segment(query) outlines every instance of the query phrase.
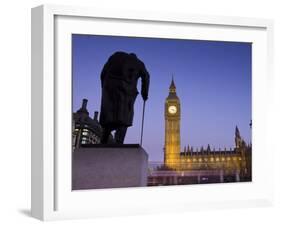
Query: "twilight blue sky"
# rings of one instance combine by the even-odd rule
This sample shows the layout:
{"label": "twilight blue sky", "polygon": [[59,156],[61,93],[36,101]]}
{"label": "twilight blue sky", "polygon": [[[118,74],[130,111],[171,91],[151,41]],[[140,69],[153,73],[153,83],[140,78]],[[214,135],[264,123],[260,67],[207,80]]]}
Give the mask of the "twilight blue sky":
{"label": "twilight blue sky", "polygon": [[[144,129],[143,146],[148,153],[150,161],[163,161],[164,131],[164,103],[167,96],[173,73],[177,90],[177,94],[181,102],[181,143],[182,149],[189,144],[195,148],[203,145],[205,147],[209,144],[217,149],[234,147],[234,137],[235,125],[239,127],[241,135],[247,142],[251,142],[251,131],[249,125],[251,118],[251,43],[247,43],[212,41],[186,40],[148,38],[137,38],[106,36],[82,35],[72,35],[73,59],[73,112],[80,108],[83,97],[88,99],[88,109],[92,117],[94,111],[100,111],[101,88],[100,83],[100,73],[109,56],[118,51],[133,52],[144,62],[150,74],[150,92],[146,107]],[[133,126],[128,129],[125,143],[139,143],[140,138],[142,107],[142,99],[140,94],[136,100]]]}

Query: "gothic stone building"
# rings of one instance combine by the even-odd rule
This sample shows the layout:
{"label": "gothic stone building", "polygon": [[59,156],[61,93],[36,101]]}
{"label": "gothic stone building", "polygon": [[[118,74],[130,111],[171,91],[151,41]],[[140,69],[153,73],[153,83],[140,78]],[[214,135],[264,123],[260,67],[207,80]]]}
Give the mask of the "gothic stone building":
{"label": "gothic stone building", "polygon": [[102,129],[98,121],[98,112],[96,111],[94,112],[94,116],[92,119],[89,115],[89,113],[87,109],[87,104],[88,100],[87,99],[83,99],[82,105],[80,109],[74,113],[73,112],[72,123],[72,142],[73,150],[78,149],[81,145],[92,144],[96,144],[100,143],[100,141],[102,133]]}
{"label": "gothic stone building", "polygon": [[226,177],[230,178],[229,181],[251,181],[251,145],[247,145],[241,136],[238,128],[235,129],[235,148],[227,150],[226,149],[212,150],[209,145],[205,148],[194,150],[193,147],[185,147],[181,152],[180,133],[180,129],[181,109],[180,100],[177,96],[175,82],[174,84],[173,78],[169,90],[169,94],[165,102],[165,133],[164,156],[164,165],[162,168],[152,172],[149,177],[148,185],[167,184],[176,184],[194,182],[191,178],[194,177],[196,181],[200,183],[201,178],[214,178],[210,180],[212,181],[224,182]]}

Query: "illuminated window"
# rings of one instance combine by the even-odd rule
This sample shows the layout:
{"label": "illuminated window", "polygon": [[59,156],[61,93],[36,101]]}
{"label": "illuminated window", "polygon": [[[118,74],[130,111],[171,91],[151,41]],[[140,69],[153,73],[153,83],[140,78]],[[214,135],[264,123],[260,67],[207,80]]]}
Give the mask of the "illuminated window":
{"label": "illuminated window", "polygon": [[230,157],[227,157],[227,160],[230,161]]}
{"label": "illuminated window", "polygon": [[212,163],[214,160],[213,156],[210,160],[211,160]]}
{"label": "illuminated window", "polygon": [[216,159],[217,163],[219,160],[218,156]]}
{"label": "illuminated window", "polygon": [[199,162],[202,162],[202,160],[203,159],[199,158]]}

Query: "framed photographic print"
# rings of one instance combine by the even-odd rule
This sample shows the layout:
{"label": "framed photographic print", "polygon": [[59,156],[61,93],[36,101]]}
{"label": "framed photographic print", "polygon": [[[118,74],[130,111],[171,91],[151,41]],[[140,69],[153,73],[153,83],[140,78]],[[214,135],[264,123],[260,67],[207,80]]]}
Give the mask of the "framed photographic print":
{"label": "framed photographic print", "polygon": [[272,149],[267,141],[268,127],[266,123],[269,116],[272,84],[272,21],[261,19],[186,15],[166,13],[115,11],[74,7],[45,5],[32,9],[32,216],[43,220],[179,211],[196,209],[267,205],[272,202],[272,178],[268,176],[272,169]]}

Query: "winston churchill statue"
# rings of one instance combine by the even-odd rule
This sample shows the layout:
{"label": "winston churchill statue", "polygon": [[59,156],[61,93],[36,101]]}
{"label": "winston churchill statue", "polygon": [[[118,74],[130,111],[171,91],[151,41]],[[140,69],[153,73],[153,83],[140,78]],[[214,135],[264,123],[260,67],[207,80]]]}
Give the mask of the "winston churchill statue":
{"label": "winston churchill statue", "polygon": [[138,79],[141,78],[141,94],[144,101],[148,100],[149,81],[150,77],[143,62],[137,58],[137,57],[134,53],[116,52],[108,59],[103,68],[101,74],[101,78],[102,96],[101,100],[100,123],[103,129],[101,141],[102,144],[107,144],[109,136],[114,129],[115,133],[114,139],[116,144],[123,144],[128,127],[132,126],[134,114],[134,104],[138,93],[137,87]]}

